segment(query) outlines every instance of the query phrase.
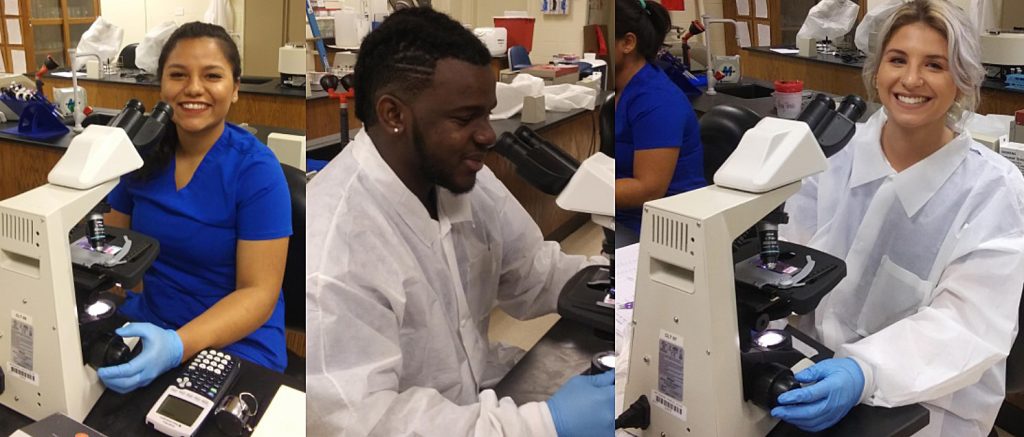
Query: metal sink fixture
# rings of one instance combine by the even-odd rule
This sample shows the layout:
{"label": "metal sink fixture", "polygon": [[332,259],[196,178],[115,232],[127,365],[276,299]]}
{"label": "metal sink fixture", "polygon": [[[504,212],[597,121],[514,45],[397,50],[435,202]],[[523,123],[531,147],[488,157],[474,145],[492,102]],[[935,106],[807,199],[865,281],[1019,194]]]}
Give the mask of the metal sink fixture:
{"label": "metal sink fixture", "polygon": [[243,84],[260,85],[268,83],[275,79],[271,77],[244,76],[240,77],[240,82]]}
{"label": "metal sink fixture", "polygon": [[717,90],[718,93],[725,94],[744,99],[753,99],[771,97],[774,92],[773,88],[766,87],[754,84],[746,84],[748,85],[728,86],[722,86],[721,84]]}

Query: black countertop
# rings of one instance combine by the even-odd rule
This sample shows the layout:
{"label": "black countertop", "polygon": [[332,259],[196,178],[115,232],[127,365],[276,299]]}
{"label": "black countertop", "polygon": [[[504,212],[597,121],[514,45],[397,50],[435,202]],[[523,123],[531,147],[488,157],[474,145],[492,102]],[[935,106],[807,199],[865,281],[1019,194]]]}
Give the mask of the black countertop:
{"label": "black countertop", "polygon": [[[770,47],[748,47],[743,49],[745,50],[786,57],[796,58],[802,60],[842,66],[859,70],[863,68],[863,58],[855,59],[850,59],[850,62],[845,62],[841,56],[818,53],[812,57],[805,57],[798,54],[783,54],[772,51]],[[982,83],[982,88],[998,91],[1021,94],[1024,94],[1024,90],[1009,88],[1004,83],[994,80],[987,79]]]}
{"label": "black countertop", "polygon": [[[305,88],[294,88],[282,86],[279,77],[242,76],[239,93],[248,93],[272,95],[286,97],[305,97]],[[101,82],[131,85],[159,87],[159,83],[153,75],[140,76],[142,70],[126,70],[116,74],[101,75],[101,79],[91,79],[79,75],[78,80],[85,83],[92,82]],[[72,80],[70,77],[55,76],[47,73],[44,77],[44,82],[48,79]]]}
{"label": "black countertop", "polygon": [[[16,129],[18,125],[17,121],[0,123],[0,139],[41,146],[50,147],[61,149],[67,149],[72,139],[76,134],[70,131],[63,135],[45,139],[36,139],[30,138],[13,133],[5,132],[9,129]],[[254,135],[262,142],[266,144],[269,134],[274,132],[293,135],[304,135],[304,131],[300,130],[277,127],[273,127],[253,125],[247,125],[251,132],[255,130]],[[121,110],[115,110],[104,108],[96,108],[93,113],[115,115]],[[74,123],[69,119],[64,119],[65,123],[70,127]]]}
{"label": "black countertop", "polygon": [[[88,426],[111,437],[120,436],[143,436],[157,437],[164,436],[144,423],[149,410],[159,399],[166,387],[175,384],[175,378],[181,374],[186,363],[158,377],[149,385],[126,394],[119,394],[108,389],[104,392],[83,422]],[[305,381],[265,368],[257,364],[241,359],[242,363],[239,377],[228,393],[234,395],[243,392],[249,392],[258,400],[259,408],[253,423],[257,425],[277,392],[278,388],[283,385],[305,392]],[[5,406],[0,406],[0,435],[9,435],[17,429],[35,422]],[[223,437],[227,435],[216,426],[212,411],[197,433],[197,436]]]}
{"label": "black countertop", "polygon": [[[709,111],[714,107],[720,105],[730,105],[748,108],[763,116],[777,116],[773,96],[749,99],[737,97],[722,92],[729,92],[730,89],[748,85],[757,85],[769,88],[774,88],[773,82],[747,77],[743,77],[738,84],[728,84],[718,83],[715,88],[718,93],[712,96],[705,93],[690,101],[695,111],[700,116]],[[864,122],[882,106],[875,102],[867,102],[868,108],[858,121]],[[820,93],[828,95],[839,103],[843,97],[826,92],[811,90],[804,90],[804,98],[805,102],[815,94]],[[705,87],[700,87],[701,91],[706,91]]]}

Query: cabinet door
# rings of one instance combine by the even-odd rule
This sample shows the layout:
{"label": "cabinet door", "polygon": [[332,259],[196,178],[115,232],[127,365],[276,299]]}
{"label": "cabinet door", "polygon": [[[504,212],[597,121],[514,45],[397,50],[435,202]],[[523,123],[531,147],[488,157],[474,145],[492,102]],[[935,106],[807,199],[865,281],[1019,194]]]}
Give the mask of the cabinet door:
{"label": "cabinet door", "polygon": [[[778,27],[780,3],[787,3],[794,0],[723,0],[723,10],[725,17],[735,19],[741,32],[747,33],[742,39],[749,42],[751,46],[771,46],[780,44],[780,33]],[[736,28],[728,25],[723,27],[725,36],[726,52],[731,55],[739,54],[739,46],[736,40]],[[795,0],[798,1],[809,1],[813,4],[814,0]]]}
{"label": "cabinet door", "polygon": [[46,60],[47,56],[52,56],[55,61],[61,65],[68,65],[65,57],[64,32],[62,24],[34,24],[32,27],[32,34],[33,40],[31,46],[33,50],[31,69],[41,66]]}
{"label": "cabinet door", "polygon": [[[17,0],[0,0],[3,2],[2,17],[0,20],[0,48],[0,71],[9,73],[12,72],[21,73],[25,72],[26,59],[24,53],[24,38],[22,34],[21,11]],[[17,65],[13,65],[12,60],[16,60]]]}
{"label": "cabinet door", "polygon": [[67,0],[67,18],[91,18],[97,16],[98,14],[96,9],[94,0]]}
{"label": "cabinet door", "polygon": [[32,19],[62,19],[60,0],[32,0],[28,2],[30,6],[30,12],[29,17]]}

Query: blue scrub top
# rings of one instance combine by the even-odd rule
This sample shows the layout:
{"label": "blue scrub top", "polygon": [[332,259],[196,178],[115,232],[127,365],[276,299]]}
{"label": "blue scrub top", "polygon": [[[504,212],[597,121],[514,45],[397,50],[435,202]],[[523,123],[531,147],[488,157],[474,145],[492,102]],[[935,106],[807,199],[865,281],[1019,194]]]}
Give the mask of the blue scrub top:
{"label": "blue scrub top", "polygon": [[[174,179],[175,161],[143,183],[126,176],[107,198],[113,209],[131,215],[131,228],[159,240],[160,252],[152,267],[145,273],[143,294],[128,293],[129,298],[121,308],[121,312],[132,320],[152,323],[167,329],[179,329],[236,289],[236,249],[238,240],[267,240],[291,236],[292,232],[290,194],[280,165],[270,149],[249,133],[234,125],[226,124],[224,132],[200,163],[188,185],[178,192]],[[280,294],[270,320],[250,335],[222,349],[274,370],[283,371],[287,363],[284,329],[284,296]]]}
{"label": "blue scrub top", "polygon": [[[703,155],[697,118],[689,101],[679,88],[659,69],[651,64],[646,64],[630,80],[621,94],[615,113],[615,157],[617,178],[633,178],[634,152],[640,150],[675,147],[680,149],[675,171],[665,197],[706,186],[703,174]],[[617,208],[616,213],[616,223],[639,233],[642,213],[640,208]]]}

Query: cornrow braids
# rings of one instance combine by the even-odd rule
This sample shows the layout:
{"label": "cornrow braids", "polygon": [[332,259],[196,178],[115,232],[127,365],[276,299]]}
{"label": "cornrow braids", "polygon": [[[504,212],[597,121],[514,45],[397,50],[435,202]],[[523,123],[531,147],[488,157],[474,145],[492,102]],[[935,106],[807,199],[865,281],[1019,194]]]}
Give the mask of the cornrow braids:
{"label": "cornrow braids", "polygon": [[490,53],[479,39],[459,23],[446,15],[429,8],[420,7],[400,10],[392,14],[375,30],[369,33],[361,44],[355,69],[356,115],[367,128],[377,124],[378,119],[375,109],[376,102],[382,94],[394,94],[408,103],[417,97],[421,91],[430,86],[438,60],[451,58],[479,66],[487,66],[490,62]]}

